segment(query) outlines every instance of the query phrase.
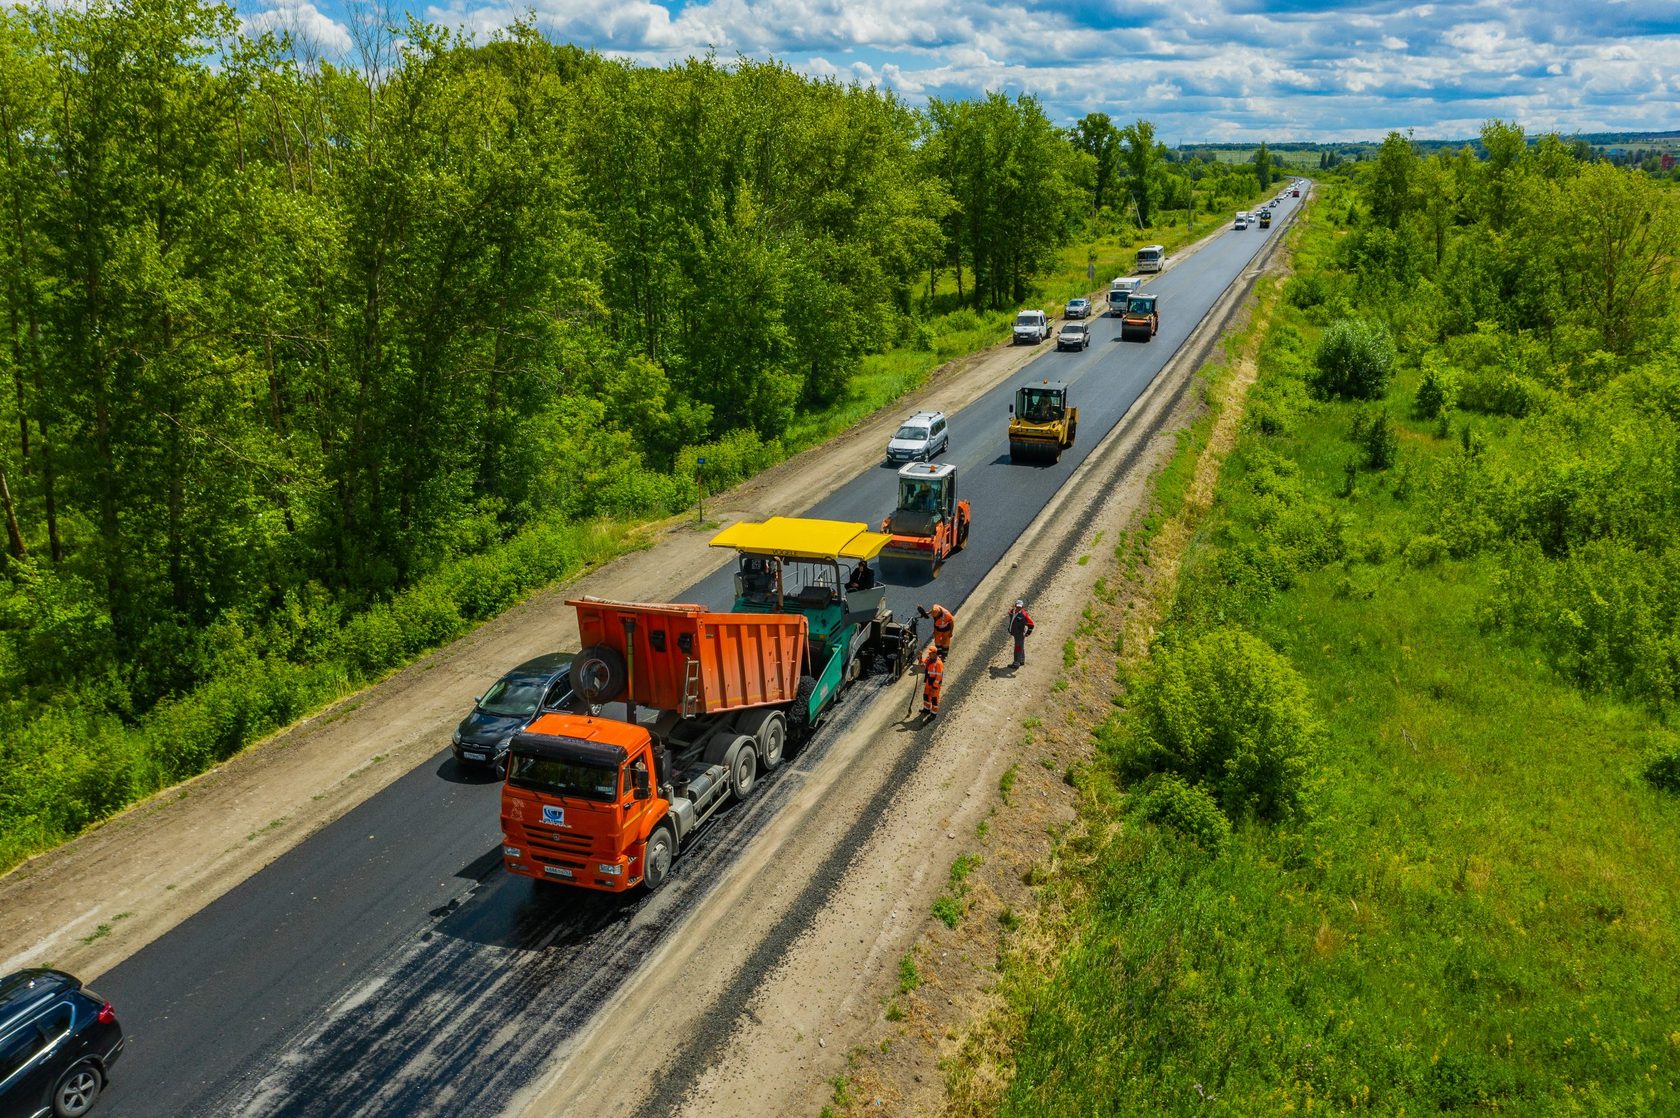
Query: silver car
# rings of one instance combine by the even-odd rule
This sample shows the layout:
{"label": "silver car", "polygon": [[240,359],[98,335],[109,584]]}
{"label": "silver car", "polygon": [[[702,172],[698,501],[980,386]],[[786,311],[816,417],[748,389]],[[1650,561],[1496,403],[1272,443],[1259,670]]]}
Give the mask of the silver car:
{"label": "silver car", "polygon": [[935,456],[948,450],[949,438],[948,424],[945,415],[938,411],[921,411],[907,418],[889,440],[886,452],[888,461],[898,463],[921,460],[930,461]]}

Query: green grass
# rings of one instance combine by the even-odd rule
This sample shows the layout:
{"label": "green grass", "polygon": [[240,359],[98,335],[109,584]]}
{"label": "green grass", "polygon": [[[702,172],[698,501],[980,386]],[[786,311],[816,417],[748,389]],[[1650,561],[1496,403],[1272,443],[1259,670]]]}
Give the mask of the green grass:
{"label": "green grass", "polygon": [[[1288,418],[1281,434],[1247,430],[1222,477],[1211,514],[1191,545],[1166,640],[1211,624],[1243,624],[1289,657],[1309,685],[1326,728],[1305,818],[1274,826],[1244,822],[1217,855],[1150,824],[1101,829],[1084,868],[1049,883],[1076,914],[1071,943],[1048,972],[1017,960],[1004,965],[1015,1071],[998,1110],[1005,1115],[1275,1114],[1319,1109],[1413,1114],[1472,1109],[1527,1114],[1680,1114],[1680,800],[1650,788],[1638,772],[1659,720],[1645,708],[1581,694],[1532,653],[1482,622],[1497,567],[1490,559],[1409,564],[1403,547],[1428,524],[1428,501],[1396,494],[1398,471],[1360,472],[1353,496],[1340,498],[1354,406],[1306,401],[1295,381],[1316,329],[1294,309],[1281,307],[1273,331],[1296,330],[1304,346],[1266,346],[1254,397]],[[1405,455],[1421,471],[1457,445],[1403,416],[1412,383],[1403,375],[1389,397]],[[1100,825],[1123,811],[1124,795],[1097,764],[1084,778],[1088,816]],[[1345,540],[1340,558],[1300,561],[1325,551],[1314,530]],[[1490,441],[1503,437],[1502,425],[1476,420]],[[1298,264],[1324,248],[1312,231]]]}

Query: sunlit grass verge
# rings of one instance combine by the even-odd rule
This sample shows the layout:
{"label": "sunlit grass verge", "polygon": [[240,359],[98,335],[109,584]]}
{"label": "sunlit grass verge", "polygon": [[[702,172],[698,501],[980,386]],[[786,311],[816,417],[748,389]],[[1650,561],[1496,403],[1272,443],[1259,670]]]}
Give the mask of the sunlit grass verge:
{"label": "sunlit grass verge", "polygon": [[[1113,716],[1097,733],[1098,762],[1084,776],[1084,837],[1066,844],[1046,905],[1069,944],[1052,958],[1006,955],[1001,987],[1007,1007],[991,1045],[1008,1050],[1009,1082],[977,1111],[1034,1116],[1357,1112],[1680,1113],[1680,1045],[1672,993],[1680,983],[1680,803],[1641,776],[1653,746],[1668,734],[1651,710],[1584,694],[1484,622],[1496,562],[1445,558],[1410,547],[1430,521],[1400,468],[1345,477],[1356,405],[1310,401],[1300,386],[1316,327],[1286,306],[1271,325],[1243,436],[1221,476],[1212,510],[1185,556],[1175,603],[1155,648],[1181,650],[1208,633],[1243,632],[1281,655],[1304,684],[1321,727],[1298,813],[1270,823],[1239,813],[1229,836],[1212,843],[1137,811],[1116,773],[1136,755],[1140,727],[1132,713]],[[1418,469],[1455,448],[1427,426],[1400,422],[1399,441]],[[948,1072],[955,1085],[978,1080],[958,1061]]]}

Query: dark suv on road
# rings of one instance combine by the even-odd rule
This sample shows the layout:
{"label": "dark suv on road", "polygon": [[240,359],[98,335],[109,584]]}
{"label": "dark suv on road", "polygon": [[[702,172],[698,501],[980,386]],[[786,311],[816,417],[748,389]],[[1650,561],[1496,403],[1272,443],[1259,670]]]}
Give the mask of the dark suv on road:
{"label": "dark suv on road", "polygon": [[0,1118],[79,1118],[90,1110],[105,1085],[110,1066],[120,1056],[125,1041],[111,1004],[84,988],[78,979],[57,970],[35,968],[0,977]]}
{"label": "dark suv on road", "polygon": [[475,702],[474,709],[460,722],[452,737],[452,751],[457,762],[499,769],[505,762],[509,740],[544,710],[570,706],[573,699],[569,679],[572,656],[562,653],[550,653],[525,662],[507,672]]}

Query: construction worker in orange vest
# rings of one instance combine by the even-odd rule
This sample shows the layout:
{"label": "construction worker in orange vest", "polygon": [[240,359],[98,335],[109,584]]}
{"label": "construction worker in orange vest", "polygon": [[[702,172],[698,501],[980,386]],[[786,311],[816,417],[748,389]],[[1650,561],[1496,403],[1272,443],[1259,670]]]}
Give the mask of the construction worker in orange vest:
{"label": "construction worker in orange vest", "polygon": [[924,683],[922,703],[922,713],[930,718],[938,716],[943,677],[944,660],[941,651],[935,643],[930,642],[921,656],[921,663],[924,674]]}
{"label": "construction worker in orange vest", "polygon": [[936,603],[929,608],[917,607],[920,615],[931,619],[933,630],[933,641],[938,647],[942,658],[949,655],[952,638],[954,634],[954,614],[940,604]]}

